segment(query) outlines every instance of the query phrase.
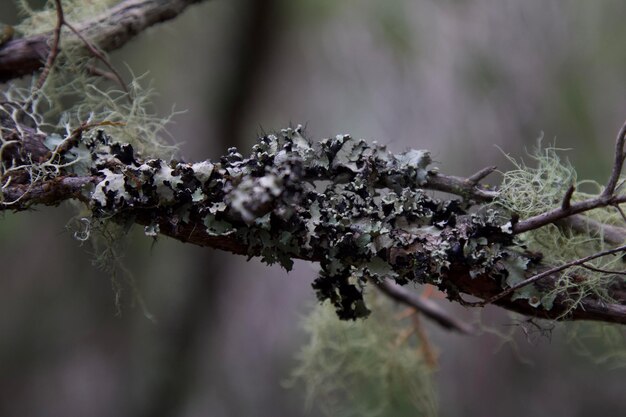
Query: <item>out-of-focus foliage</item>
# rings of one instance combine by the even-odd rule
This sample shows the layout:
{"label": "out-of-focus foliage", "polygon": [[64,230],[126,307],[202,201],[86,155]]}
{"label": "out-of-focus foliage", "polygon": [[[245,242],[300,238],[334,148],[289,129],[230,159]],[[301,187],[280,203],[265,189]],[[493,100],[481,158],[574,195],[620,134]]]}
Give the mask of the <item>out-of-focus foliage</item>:
{"label": "out-of-focus foliage", "polygon": [[375,305],[375,312],[367,319],[354,322],[338,321],[330,303],[319,304],[305,320],[303,325],[310,339],[298,355],[298,365],[293,373],[291,383],[304,383],[308,407],[314,405],[332,417],[368,417],[437,416],[437,404],[432,377],[432,371],[416,338],[409,336],[410,325],[396,317],[398,310],[393,308],[393,304],[380,296],[370,298],[369,303]]}
{"label": "out-of-focus foliage", "polygon": [[623,371],[626,367],[626,332],[619,326],[597,323],[577,323],[569,326],[567,340],[576,356],[589,360],[594,363],[615,371]]}
{"label": "out-of-focus foliage", "polygon": [[[46,0],[44,6],[39,8],[34,8],[28,0],[15,0],[20,13],[23,17],[20,23],[17,27],[18,31],[25,35],[28,35],[50,31],[55,27],[57,16],[54,0]],[[64,18],[71,22],[80,22],[86,19],[92,18],[100,14],[112,6],[120,2],[120,0],[62,0],[62,4],[64,13]]]}

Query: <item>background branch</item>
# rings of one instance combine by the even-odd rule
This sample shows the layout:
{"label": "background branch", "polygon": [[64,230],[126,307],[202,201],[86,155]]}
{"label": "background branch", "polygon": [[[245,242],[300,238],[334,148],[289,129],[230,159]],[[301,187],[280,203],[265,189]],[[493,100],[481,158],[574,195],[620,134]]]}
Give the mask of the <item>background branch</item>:
{"label": "background branch", "polygon": [[[121,47],[150,26],[175,18],[189,6],[204,0],[126,0],[108,10],[103,14],[83,22],[72,25],[78,33],[102,50],[108,52]],[[30,74],[44,67],[47,58],[51,54],[50,40],[54,34],[49,32],[22,38],[13,39],[0,47],[0,82],[4,82]]]}
{"label": "background branch", "polygon": [[436,322],[441,326],[447,329],[470,335],[476,333],[476,330],[471,326],[453,317],[436,303],[431,300],[421,297],[405,288],[393,283],[388,280],[384,280],[376,285],[384,293],[393,299],[403,304],[410,306],[428,318]]}

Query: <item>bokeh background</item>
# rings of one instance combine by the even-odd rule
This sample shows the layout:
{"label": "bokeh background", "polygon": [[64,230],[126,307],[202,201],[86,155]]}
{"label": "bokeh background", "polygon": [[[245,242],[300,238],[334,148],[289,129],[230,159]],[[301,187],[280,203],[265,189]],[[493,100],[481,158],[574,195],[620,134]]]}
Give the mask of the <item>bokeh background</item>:
{"label": "bokeh background", "polygon": [[[573,148],[567,154],[581,177],[604,181],[609,171],[614,136],[626,116],[626,3],[622,1],[548,0],[211,0],[190,8],[174,21],[154,27],[111,55],[117,67],[146,75],[160,95],[155,100],[158,111],[166,115],[174,104],[185,111],[169,128],[187,161],[219,157],[229,146],[249,147],[260,133],[304,123],[311,138],[345,133],[388,144],[391,150],[430,149],[443,172],[466,176],[487,165],[511,168],[502,152],[520,157],[542,134],[560,147]],[[298,323],[316,302],[310,286],[316,267],[300,261],[291,273],[215,250],[199,248],[162,238],[155,244],[136,229],[125,259],[156,322],[148,320],[126,291],[121,318],[117,316],[110,278],[94,267],[90,245],[80,245],[65,227],[75,210],[66,206],[0,217],[0,416],[317,416],[318,409],[304,410],[302,389],[284,389],[298,349],[307,340]],[[577,353],[565,327],[557,327],[550,337],[527,337],[514,319],[500,310],[488,308],[482,319],[496,332],[515,333],[515,347],[490,331],[479,337],[456,336],[427,324],[428,332],[440,355],[437,375],[440,416],[553,416],[626,415],[625,369]],[[0,1],[0,22],[18,22],[13,1]],[[469,320],[473,315],[442,300],[446,307]]]}

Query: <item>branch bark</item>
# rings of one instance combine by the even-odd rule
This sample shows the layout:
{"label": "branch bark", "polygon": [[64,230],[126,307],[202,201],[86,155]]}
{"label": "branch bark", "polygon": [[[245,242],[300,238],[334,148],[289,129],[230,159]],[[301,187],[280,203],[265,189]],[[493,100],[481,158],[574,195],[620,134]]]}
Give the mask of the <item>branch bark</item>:
{"label": "branch bark", "polygon": [[[12,118],[11,103],[0,103],[5,111],[0,119],[2,131],[0,153],[0,210],[26,210],[35,205],[56,205],[69,199],[78,199],[90,207],[94,219],[131,221],[146,227],[146,235],[165,235],[181,241],[249,256],[259,256],[268,263],[279,262],[288,270],[294,258],[321,263],[322,272],[313,285],[319,298],[331,300],[341,318],[352,319],[369,313],[362,297],[366,282],[373,281],[386,295],[413,307],[445,327],[466,333],[472,329],[395,284],[426,283],[437,285],[451,300],[466,303],[460,294],[468,294],[494,304],[530,316],[556,320],[596,320],[626,324],[626,282],[617,270],[615,279],[606,281],[605,297],[558,287],[568,267],[585,263],[585,259],[561,266],[543,264],[540,256],[525,251],[515,243],[515,236],[550,224],[603,236],[608,244],[622,245],[626,236],[625,228],[597,223],[581,214],[598,207],[620,206],[626,197],[616,193],[624,159],[625,126],[617,136],[615,161],[607,186],[600,196],[572,203],[574,184],[565,192],[560,207],[527,219],[517,219],[514,212],[508,225],[481,209],[498,198],[498,192],[479,183],[496,168],[487,167],[466,178],[429,171],[430,153],[416,150],[395,154],[344,135],[311,144],[297,128],[261,138],[247,159],[233,148],[218,161],[173,164],[157,159],[138,159],[129,145],[116,143],[101,130],[85,139],[82,134],[94,126],[82,125],[52,152],[43,145],[47,135]],[[54,43],[57,47],[61,22],[73,28],[78,43],[93,54],[95,45],[104,51],[115,50],[151,25],[175,17],[197,0],[127,0],[94,19],[74,25],[64,22],[61,10]],[[40,79],[54,62],[56,46],[48,48],[53,32],[11,41],[0,47],[0,82],[35,72],[49,62]],[[531,286],[539,295],[553,295],[549,304],[535,303],[514,291]],[[439,201],[423,190],[439,190],[460,198]],[[79,148],[91,157],[83,161],[70,151]],[[507,277],[523,273],[519,284],[508,284]],[[624,252],[622,246],[606,253]]]}
{"label": "branch bark", "polygon": [[[80,34],[102,50],[108,52],[120,48],[140,33],[155,24],[175,18],[189,6],[204,0],[126,0],[108,10],[106,13],[83,22],[79,22],[73,25]],[[50,45],[53,33],[49,32],[22,38],[13,39],[0,47],[0,82],[4,82],[30,74],[44,67],[46,60],[49,56],[51,51]],[[75,39],[76,44],[83,45],[82,41]]]}
{"label": "branch bark", "polygon": [[[401,285],[411,282],[436,284],[454,301],[463,302],[459,294],[468,294],[525,315],[555,320],[597,320],[626,324],[626,285],[622,279],[611,284],[612,303],[587,294],[577,303],[571,302],[576,293],[560,291],[550,309],[530,304],[529,300],[512,297],[503,281],[508,273],[505,263],[518,258],[528,263],[527,278],[543,274],[532,281],[543,294],[558,291],[559,279],[564,269],[545,264],[515,248],[514,235],[501,224],[467,212],[462,206],[480,204],[496,195],[473,181],[428,170],[429,154],[424,151],[411,151],[394,155],[382,148],[344,136],[325,140],[314,146],[296,130],[286,129],[280,137],[268,136],[261,138],[248,159],[233,149],[218,162],[169,165],[161,160],[136,160],[131,148],[113,142],[101,132],[81,146],[87,146],[98,160],[91,168],[93,176],[74,176],[70,173],[33,182],[32,175],[14,175],[21,170],[6,172],[2,179],[4,199],[0,210],[24,210],[35,204],[55,205],[72,197],[89,205],[95,216],[132,221],[147,228],[180,241],[248,256],[260,256],[268,263],[279,262],[288,269],[293,258],[321,263],[323,273],[314,284],[320,298],[331,298],[343,318],[350,318],[366,314],[366,307],[360,305],[361,284],[353,284],[350,277],[378,282],[380,289],[393,298],[415,307],[415,299],[405,290],[397,291],[383,280],[391,278]],[[455,330],[468,332],[467,326],[445,317],[422,303],[417,305],[426,315]],[[436,189],[460,196],[463,200],[436,201],[419,190]],[[37,142],[31,137],[17,155],[29,154],[28,146]]]}

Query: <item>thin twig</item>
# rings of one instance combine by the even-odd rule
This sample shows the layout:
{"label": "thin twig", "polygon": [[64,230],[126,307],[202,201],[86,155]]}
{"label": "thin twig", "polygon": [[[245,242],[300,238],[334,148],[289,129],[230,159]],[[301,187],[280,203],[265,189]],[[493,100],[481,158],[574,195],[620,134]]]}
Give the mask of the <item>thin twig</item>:
{"label": "thin twig", "polygon": [[438,362],[436,353],[421,322],[420,318],[418,314],[414,314],[412,317],[413,326],[416,336],[419,341],[419,348],[423,355],[425,361],[428,366],[432,369],[437,368]]}
{"label": "thin twig", "polygon": [[127,95],[132,102],[131,94],[123,80],[121,76],[103,53],[93,44],[87,39],[72,25],[66,21],[64,21],[64,24],[82,41],[89,51],[107,67],[114,76],[118,83]]}
{"label": "thin twig", "polygon": [[539,228],[558,221],[573,215],[585,212],[596,208],[605,207],[626,202],[626,195],[609,196],[599,195],[599,196],[571,204],[567,209],[560,207],[526,219],[519,222],[512,227],[513,233],[518,234]]}
{"label": "thin twig", "polygon": [[90,76],[91,75],[101,77],[113,82],[117,83],[119,81],[118,80],[115,75],[111,72],[103,70],[99,68],[94,65],[87,65],[87,70]]}
{"label": "thin twig", "polygon": [[484,187],[480,187],[469,182],[467,178],[447,175],[435,172],[430,172],[426,183],[422,188],[446,192],[457,195],[479,202],[491,202],[498,196],[498,192]]}
{"label": "thin twig", "polygon": [[608,181],[605,189],[602,194],[604,196],[611,196],[613,195],[622,170],[623,165],[625,156],[624,149],[624,142],[626,138],[626,122],[625,122],[618,133],[616,141],[614,161],[611,174]]}
{"label": "thin twig", "polygon": [[562,203],[561,208],[564,210],[568,210],[571,206],[571,199],[575,190],[575,185],[571,185],[566,192],[562,201]]}
{"label": "thin twig", "polygon": [[79,144],[82,138],[82,134],[87,131],[96,127],[109,126],[123,126],[126,124],[122,122],[105,121],[100,122],[96,122],[90,123],[84,122],[78,127],[71,132],[69,136],[58,145],[54,150],[51,159],[52,161],[57,155],[61,156],[68,152]]}
{"label": "thin twig", "polygon": [[626,250],[626,245],[623,245],[616,248],[610,249],[569,262],[560,266],[549,269],[541,273],[535,275],[495,295],[484,301],[472,303],[466,303],[466,305],[480,307],[493,303],[511,294],[515,291],[538,281],[541,279],[574,266],[582,265],[589,261],[605,256],[621,252]]}
{"label": "thin twig", "polygon": [[52,46],[45,65],[36,84],[36,90],[40,90],[43,86],[51,70],[58,55],[62,27],[65,21],[62,7],[61,0],[55,0],[56,13],[57,17],[57,21],[54,29]]}
{"label": "thin twig", "polygon": [[626,222],[626,215],[619,205],[620,204],[614,204],[614,206],[620,214],[623,220]]}
{"label": "thin twig", "polygon": [[599,268],[585,264],[581,264],[582,267],[589,270],[610,275],[626,275],[626,272],[622,271],[608,270],[600,268]]}
{"label": "thin twig", "polygon": [[422,298],[413,293],[401,286],[394,284],[387,279],[382,282],[377,284],[378,288],[386,295],[395,300],[411,307],[418,311],[448,330],[453,330],[465,334],[476,334],[475,329],[471,326],[458,320],[450,315],[437,304],[430,300]]}
{"label": "thin twig", "polygon": [[467,178],[467,182],[473,185],[476,185],[480,181],[495,171],[498,168],[495,166],[488,166],[478,171],[474,174]]}

